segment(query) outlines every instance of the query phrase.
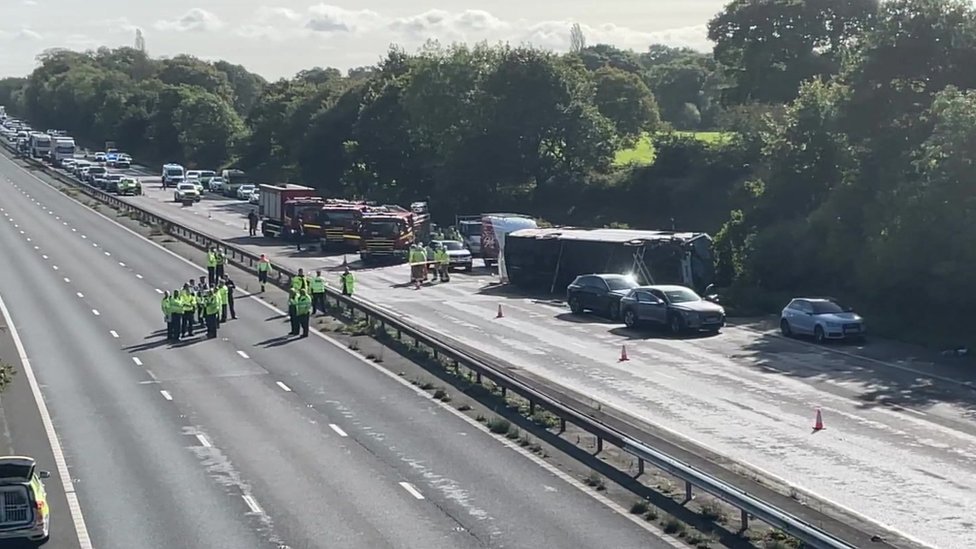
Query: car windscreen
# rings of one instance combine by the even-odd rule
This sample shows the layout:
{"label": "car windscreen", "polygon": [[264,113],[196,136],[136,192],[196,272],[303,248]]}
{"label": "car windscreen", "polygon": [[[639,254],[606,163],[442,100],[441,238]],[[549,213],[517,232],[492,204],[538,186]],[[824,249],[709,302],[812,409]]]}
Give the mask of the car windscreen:
{"label": "car windscreen", "polygon": [[606,277],[604,280],[611,291],[629,290],[639,286],[639,284],[634,280],[628,277]]}
{"label": "car windscreen", "polygon": [[174,169],[170,168],[172,169],[167,169],[165,173],[166,173],[167,176],[183,176],[183,172],[178,169]]}
{"label": "car windscreen", "polygon": [[832,314],[845,312],[842,306],[830,301],[812,301],[811,303],[814,314]]}
{"label": "car windscreen", "polygon": [[668,290],[664,292],[668,299],[672,303],[684,303],[700,301],[702,299],[696,293],[688,289],[680,289]]}
{"label": "car windscreen", "polygon": [[107,170],[103,167],[92,167],[90,168],[89,169],[89,173],[92,174],[98,175],[103,174],[105,174]]}
{"label": "car windscreen", "polygon": [[453,241],[446,241],[442,243],[446,250],[451,251],[459,251],[465,249],[461,243]]}

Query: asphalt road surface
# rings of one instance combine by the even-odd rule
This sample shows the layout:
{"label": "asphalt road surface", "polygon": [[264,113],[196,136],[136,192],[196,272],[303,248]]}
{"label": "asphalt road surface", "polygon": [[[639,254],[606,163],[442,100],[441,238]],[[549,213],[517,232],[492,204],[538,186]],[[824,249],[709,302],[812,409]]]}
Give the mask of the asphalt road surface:
{"label": "asphalt road surface", "polygon": [[32,360],[64,448],[94,547],[205,547],[234,549],[268,547],[421,547],[458,549],[472,547],[668,547],[635,518],[617,512],[583,490],[578,483],[540,465],[488,435],[477,425],[395,377],[323,338],[285,339],[287,329],[278,312],[259,300],[238,296],[238,319],[222,325],[219,339],[207,341],[201,337],[172,346],[163,341],[160,294],[200,275],[200,270],[47,186],[5,158],[0,158],[0,247],[10,268],[0,280],[0,290]]}
{"label": "asphalt road surface", "polygon": [[[408,267],[402,266],[357,270],[358,294],[426,327],[517,365],[525,372],[557,383],[737,461],[926,544],[941,547],[976,547],[976,529],[969,517],[976,504],[976,430],[971,420],[976,394],[972,371],[914,348],[873,340],[864,347],[845,345],[820,346],[782,338],[771,332],[732,325],[715,337],[670,338],[647,330],[634,331],[589,315],[572,316],[563,304],[516,293],[495,284],[498,279],[480,267],[469,275],[457,273],[448,284],[425,287],[418,291],[407,287]],[[132,203],[258,253],[269,253],[272,261],[293,268],[329,270],[327,276],[337,278],[342,256],[325,257],[316,253],[297,253],[293,247],[259,237],[247,237],[245,216],[254,206],[208,194],[192,208],[172,203],[172,190],[162,191],[155,176],[145,183],[146,196],[126,198]],[[822,408],[828,429],[811,435],[815,406]],[[622,345],[626,345],[630,362],[617,362]],[[504,319],[495,319],[498,304],[503,306]]]}

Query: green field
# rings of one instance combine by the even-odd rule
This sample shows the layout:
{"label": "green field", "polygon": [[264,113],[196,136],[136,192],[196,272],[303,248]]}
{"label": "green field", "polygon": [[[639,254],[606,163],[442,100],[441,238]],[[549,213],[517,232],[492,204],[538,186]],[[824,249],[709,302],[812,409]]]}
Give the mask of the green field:
{"label": "green field", "polygon": [[[614,166],[621,166],[630,164],[643,165],[648,165],[653,163],[655,155],[654,147],[650,139],[650,135],[644,135],[633,148],[623,149],[617,152],[614,161]],[[724,132],[703,132],[677,131],[676,134],[693,137],[707,143],[712,143],[724,139],[728,134]]]}

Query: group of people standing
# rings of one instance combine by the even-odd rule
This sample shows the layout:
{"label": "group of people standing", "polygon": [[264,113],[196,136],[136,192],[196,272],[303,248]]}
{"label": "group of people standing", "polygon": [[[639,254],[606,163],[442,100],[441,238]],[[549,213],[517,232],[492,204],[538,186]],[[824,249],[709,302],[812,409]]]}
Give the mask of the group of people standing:
{"label": "group of people standing", "polygon": [[[289,335],[293,336],[308,337],[310,316],[317,313],[326,313],[325,297],[327,284],[320,270],[312,277],[305,275],[303,269],[299,269],[298,274],[291,279],[290,284],[288,310],[291,329]],[[355,288],[355,277],[347,266],[340,277],[340,285],[343,295],[349,296],[353,295]]]}
{"label": "group of people standing", "polygon": [[211,283],[202,275],[197,282],[191,279],[179,289],[164,293],[161,306],[167,328],[167,340],[176,342],[185,337],[194,337],[194,325],[198,323],[200,328],[206,328],[207,339],[216,338],[219,325],[228,320],[228,312],[232,320],[237,319],[234,304],[234,292],[236,285],[229,277],[221,272],[221,277]]}
{"label": "group of people standing", "polygon": [[419,286],[422,282],[426,282],[429,273],[433,281],[438,279],[442,282],[450,282],[450,257],[445,247],[438,242],[433,241],[427,246],[416,244],[412,245],[408,252],[408,262],[411,267],[411,282]]}

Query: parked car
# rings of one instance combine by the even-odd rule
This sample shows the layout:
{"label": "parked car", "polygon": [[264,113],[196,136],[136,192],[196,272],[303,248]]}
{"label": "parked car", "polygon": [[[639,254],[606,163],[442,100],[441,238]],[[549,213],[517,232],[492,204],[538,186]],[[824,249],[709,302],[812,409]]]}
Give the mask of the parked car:
{"label": "parked car", "polygon": [[79,172],[84,168],[91,166],[91,163],[86,160],[80,159],[76,160],[69,170],[71,173],[77,177],[79,176]]}
{"label": "parked car", "polygon": [[196,202],[200,202],[201,198],[200,194],[196,186],[192,183],[184,182],[178,184],[174,194],[174,202],[182,202],[187,199],[191,199]]}
{"label": "parked car", "polygon": [[248,201],[250,204],[257,205],[259,204],[260,191],[259,190],[255,190],[248,196]]}
{"label": "parked car", "polygon": [[118,158],[119,154],[118,152],[113,151],[111,152],[107,152],[105,156],[105,161],[108,166],[113,167],[115,166],[115,163]]}
{"label": "parked car", "polygon": [[666,327],[674,334],[690,331],[718,331],[725,325],[726,317],[724,308],[700,296],[694,291],[686,287],[674,285],[653,285],[633,288],[620,300],[620,311],[625,324],[630,328],[636,328],[643,324],[648,323]]}
{"label": "parked car", "polygon": [[444,246],[448,254],[449,262],[449,268],[453,268],[461,269],[466,272],[471,272],[472,268],[472,254],[470,250],[466,248],[462,242],[450,240],[435,240],[432,244]]}
{"label": "parked car", "polygon": [[3,503],[0,507],[0,540],[28,540],[34,543],[43,543],[48,540],[50,533],[50,508],[43,480],[50,477],[50,472],[37,470],[35,459],[23,456],[0,456],[0,499]]}
{"label": "parked car", "polygon": [[96,178],[103,177],[107,174],[107,169],[103,166],[98,165],[94,165],[89,168],[86,173],[87,182],[92,185],[97,185]]}
{"label": "parked car", "polygon": [[812,336],[819,344],[831,339],[835,340],[852,339],[864,340],[866,336],[866,326],[863,318],[854,312],[852,308],[842,306],[833,298],[795,298],[782,310],[780,325],[781,332],[785,337],[802,336]]}
{"label": "parked car", "polygon": [[76,174],[76,178],[83,182],[87,182],[87,172],[90,170],[91,166],[82,166],[77,170]]}
{"label": "parked car", "polygon": [[118,168],[127,169],[131,167],[132,158],[128,154],[120,153],[117,158],[114,165]]}
{"label": "parked car", "polygon": [[119,185],[123,178],[123,174],[111,173],[105,175],[104,179],[105,183],[103,188],[108,192],[118,193],[119,189]]}
{"label": "parked car", "polygon": [[212,192],[222,192],[223,188],[223,182],[224,184],[222,177],[217,176],[210,179],[208,183],[209,190]]}
{"label": "parked car", "polygon": [[203,183],[200,179],[201,171],[197,170],[191,170],[186,172],[185,181],[193,184],[201,195],[205,192],[205,187]]}
{"label": "parked car", "polygon": [[251,184],[246,184],[240,186],[237,191],[236,195],[238,199],[245,200],[249,197],[250,194],[256,190],[255,186]]}
{"label": "parked car", "polygon": [[124,177],[118,182],[117,193],[120,195],[142,195],[141,183],[136,178]]}
{"label": "parked car", "polygon": [[581,314],[587,310],[597,312],[606,317],[612,319],[619,318],[620,306],[620,299],[632,289],[639,286],[633,277],[617,274],[589,274],[578,276],[567,288],[567,301],[571,310],[575,314]]}
{"label": "parked car", "polygon": [[68,158],[61,161],[61,168],[70,173],[72,169],[76,162],[76,160],[72,158]]}
{"label": "parked car", "polygon": [[102,152],[98,152],[94,154],[93,158],[94,162],[99,163],[106,163],[107,159],[107,155]]}

